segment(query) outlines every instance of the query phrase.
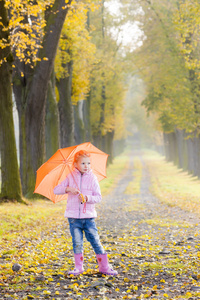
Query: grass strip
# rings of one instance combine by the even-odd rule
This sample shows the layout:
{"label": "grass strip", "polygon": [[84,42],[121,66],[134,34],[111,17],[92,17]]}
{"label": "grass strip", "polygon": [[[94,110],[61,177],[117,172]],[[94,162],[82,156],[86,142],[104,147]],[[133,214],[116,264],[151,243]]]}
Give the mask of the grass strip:
{"label": "grass strip", "polygon": [[198,178],[191,175],[181,169],[177,168],[174,164],[165,160],[165,158],[156,152],[152,151],[144,150],[144,160],[148,168],[150,174],[151,180],[151,192],[162,202],[167,204],[171,206],[177,206],[186,211],[189,211],[195,213],[200,214],[200,181]]}
{"label": "grass strip", "polygon": [[124,173],[127,169],[129,162],[129,157],[127,151],[126,151],[120,155],[115,157],[112,164],[109,165],[107,169],[107,178],[100,182],[100,184],[102,195],[105,195],[109,193],[117,184],[119,180]]}
{"label": "grass strip", "polygon": [[139,157],[135,157],[133,161],[133,180],[129,182],[129,183],[126,189],[125,193],[129,195],[135,195],[133,194],[139,195],[140,193],[141,184],[142,176],[142,163]]}

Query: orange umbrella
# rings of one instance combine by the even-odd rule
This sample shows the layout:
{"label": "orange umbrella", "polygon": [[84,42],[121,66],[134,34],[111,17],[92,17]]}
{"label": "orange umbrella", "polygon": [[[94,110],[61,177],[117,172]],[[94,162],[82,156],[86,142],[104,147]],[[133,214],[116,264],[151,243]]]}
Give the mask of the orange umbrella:
{"label": "orange umbrella", "polygon": [[55,195],[53,191],[55,186],[61,183],[72,170],[73,168],[74,155],[80,150],[84,150],[90,153],[91,163],[91,168],[93,172],[97,177],[98,181],[100,181],[106,177],[106,166],[108,155],[97,148],[89,142],[87,142],[82,144],[57,150],[55,154],[37,170],[36,184],[34,192],[42,195],[51,200],[55,203],[62,200],[66,199],[68,195]]}

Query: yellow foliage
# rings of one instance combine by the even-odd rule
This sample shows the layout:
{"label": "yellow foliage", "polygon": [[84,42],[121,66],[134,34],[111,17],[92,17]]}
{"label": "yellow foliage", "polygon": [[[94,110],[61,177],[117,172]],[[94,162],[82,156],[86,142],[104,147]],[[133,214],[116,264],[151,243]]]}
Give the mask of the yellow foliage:
{"label": "yellow foliage", "polygon": [[[5,7],[9,12],[9,24],[7,28],[5,26],[3,30],[9,30],[10,34],[10,41],[0,40],[0,48],[3,48],[7,45],[11,45],[12,49],[16,51],[16,55],[19,60],[26,63],[30,63],[30,55],[34,64],[37,60],[37,53],[39,48],[41,47],[39,42],[43,32],[45,25],[45,21],[43,17],[45,11],[47,6],[52,4],[53,0],[45,1],[38,0],[36,4],[33,5],[33,3],[25,0],[15,0],[11,1],[5,0]],[[28,48],[28,55],[25,54]],[[37,17],[40,16],[40,18]]]}
{"label": "yellow foliage", "polygon": [[198,0],[191,1],[187,0],[182,2],[181,1],[179,8],[175,10],[174,17],[174,23],[176,27],[178,33],[179,45],[181,53],[185,59],[186,65],[190,70],[195,70],[200,77],[199,69],[200,65],[200,59],[198,50],[200,45],[199,41],[200,9],[200,4]]}
{"label": "yellow foliage", "polygon": [[[59,46],[57,53],[55,66],[56,76],[58,80],[61,78],[67,77],[69,75],[66,66],[71,60],[73,63],[72,91],[72,101],[74,104],[78,102],[77,101],[85,99],[89,91],[89,81],[91,68],[93,63],[95,59],[94,55],[96,50],[95,45],[89,40],[91,39],[89,30],[87,28],[87,12],[90,7],[89,3],[80,2],[78,3],[74,2],[64,24],[60,41]],[[95,6],[91,4],[93,10]]]}
{"label": "yellow foliage", "polygon": [[[140,75],[145,82],[146,88],[146,95],[143,103],[149,112],[156,112],[158,116],[158,120],[164,131],[168,132],[172,131],[175,127],[188,130],[194,130],[197,123],[196,118],[197,118],[194,106],[195,97],[194,94],[195,86],[191,87],[191,74],[187,70],[192,70],[199,71],[195,67],[195,63],[198,67],[199,61],[199,56],[198,51],[199,47],[198,34],[198,26],[199,14],[193,14],[199,7],[198,1],[180,1],[178,8],[175,1],[162,1],[154,0],[149,10],[149,4],[144,1],[142,5],[144,11],[143,20],[143,30],[145,38],[141,47],[134,53],[133,62],[137,66],[137,70],[142,70]],[[198,84],[196,81],[196,91],[198,94]],[[192,8],[188,11],[188,7]]]}

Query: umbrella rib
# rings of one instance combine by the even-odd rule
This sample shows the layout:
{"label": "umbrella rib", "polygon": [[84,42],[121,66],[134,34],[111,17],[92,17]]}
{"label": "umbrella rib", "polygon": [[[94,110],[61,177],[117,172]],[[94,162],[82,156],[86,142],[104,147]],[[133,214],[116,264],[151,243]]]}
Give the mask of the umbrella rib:
{"label": "umbrella rib", "polygon": [[66,166],[66,164],[63,164],[62,169],[59,175],[59,177],[57,181],[57,183],[58,183],[63,173]]}
{"label": "umbrella rib", "polygon": [[62,152],[61,153],[61,149],[59,149],[59,151],[61,155],[63,158],[64,161],[65,159],[65,158]]}
{"label": "umbrella rib", "polygon": [[96,174],[100,175],[105,178],[106,178],[108,177],[95,169],[93,169],[96,173]]}
{"label": "umbrella rib", "polygon": [[76,148],[72,150],[70,154],[69,152],[67,159],[65,158],[61,150],[62,149],[59,149],[60,153],[63,158],[64,161],[69,160],[70,157],[73,156],[73,155],[76,150]]}
{"label": "umbrella rib", "polygon": [[68,160],[72,155],[73,157],[73,155],[76,150],[76,148],[74,148],[71,152],[68,157]]}
{"label": "umbrella rib", "polygon": [[[67,166],[69,170],[69,172],[70,172],[77,187],[79,189],[78,185],[74,177],[68,164],[66,162],[62,171],[62,173],[64,172],[64,168]],[[68,158],[69,160],[70,156],[72,156],[76,149],[77,148],[73,149],[71,153],[69,154]],[[59,149],[62,156],[64,160],[66,160],[62,153],[60,149]],[[61,175],[63,174],[61,174],[58,180],[58,182],[59,182]]]}

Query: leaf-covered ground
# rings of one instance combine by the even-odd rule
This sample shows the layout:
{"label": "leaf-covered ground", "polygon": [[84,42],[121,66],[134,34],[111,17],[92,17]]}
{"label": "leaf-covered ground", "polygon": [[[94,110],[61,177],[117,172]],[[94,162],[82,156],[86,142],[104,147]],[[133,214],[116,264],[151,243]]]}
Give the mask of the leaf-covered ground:
{"label": "leaf-covered ground", "polygon": [[[32,220],[26,218],[26,210],[17,212],[17,207],[13,212],[14,226],[12,230],[8,225],[4,216],[4,228],[7,224],[8,235],[4,234],[0,244],[0,299],[119,299],[200,299],[200,230],[198,209],[193,212],[189,212],[190,207],[194,208],[194,204],[186,207],[185,203],[192,199],[194,203],[198,203],[196,194],[191,191],[183,191],[186,184],[193,185],[193,179],[185,177],[175,193],[174,188],[182,175],[178,170],[176,176],[170,168],[163,174],[165,168],[164,161],[148,159],[150,157],[137,152],[131,158],[129,165],[116,186],[103,200],[97,207],[98,213],[97,224],[101,241],[109,257],[109,261],[120,274],[116,277],[105,276],[98,273],[97,265],[94,253],[89,243],[85,241],[85,272],[79,276],[69,276],[67,271],[73,267],[73,255],[70,235],[67,221],[63,219],[65,203],[60,203],[53,206],[47,202],[38,202],[42,213],[46,204],[47,210],[45,217],[36,218],[34,213],[35,205],[32,206],[33,214]],[[22,267],[19,271],[13,271],[12,267],[16,263]],[[166,187],[166,181],[174,176],[175,180]],[[200,185],[199,181],[195,181],[194,192]],[[20,222],[17,223],[16,213]]]}

